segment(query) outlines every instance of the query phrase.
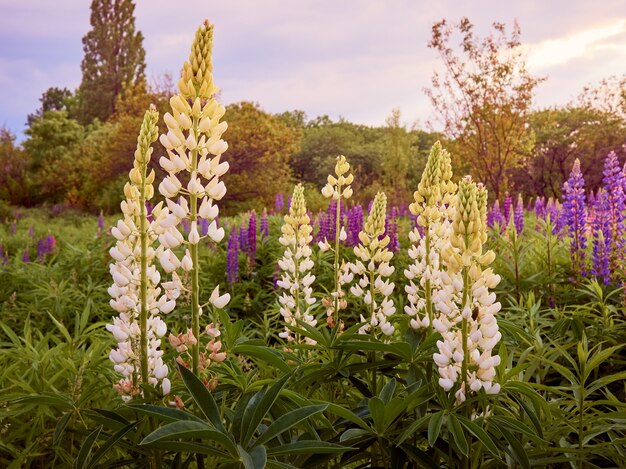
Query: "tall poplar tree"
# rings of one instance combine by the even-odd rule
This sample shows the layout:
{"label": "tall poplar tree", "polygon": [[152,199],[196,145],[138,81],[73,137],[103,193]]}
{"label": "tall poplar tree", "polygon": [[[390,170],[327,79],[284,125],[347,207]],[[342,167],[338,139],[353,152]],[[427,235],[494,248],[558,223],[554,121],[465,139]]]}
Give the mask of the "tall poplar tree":
{"label": "tall poplar tree", "polygon": [[134,85],[145,81],[145,51],[143,47],[143,34],[135,29],[134,6],[132,0],[92,0],[90,21],[92,28],[82,39],[85,54],[81,67],[83,75],[78,95],[79,99],[78,118],[84,124],[90,123],[95,117],[105,122],[114,112],[116,99],[122,92],[126,83]]}

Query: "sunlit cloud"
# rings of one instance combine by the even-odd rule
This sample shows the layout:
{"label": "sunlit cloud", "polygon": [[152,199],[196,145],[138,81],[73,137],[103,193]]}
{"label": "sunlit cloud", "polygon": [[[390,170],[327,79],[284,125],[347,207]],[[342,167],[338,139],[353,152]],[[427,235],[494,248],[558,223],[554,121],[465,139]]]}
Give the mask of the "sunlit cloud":
{"label": "sunlit cloud", "polygon": [[611,24],[601,27],[583,30],[577,33],[556,39],[549,39],[536,44],[527,45],[528,65],[530,69],[540,70],[564,64],[574,59],[591,56],[605,49],[611,49],[622,53],[626,52],[626,45],[622,41],[614,42],[605,42],[609,39],[616,39],[620,35],[626,32],[626,20],[622,19]]}

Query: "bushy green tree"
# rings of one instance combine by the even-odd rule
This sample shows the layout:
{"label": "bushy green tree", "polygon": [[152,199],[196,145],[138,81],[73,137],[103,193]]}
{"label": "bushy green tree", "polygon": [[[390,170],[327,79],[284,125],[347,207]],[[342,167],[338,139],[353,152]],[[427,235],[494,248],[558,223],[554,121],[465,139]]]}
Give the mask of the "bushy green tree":
{"label": "bushy green tree", "polygon": [[86,129],[75,120],[68,117],[67,111],[52,111],[44,112],[41,118],[34,119],[31,125],[25,132],[28,137],[23,144],[24,149],[28,155],[28,177],[30,181],[31,199],[32,203],[56,203],[64,200],[69,188],[76,167],[70,153],[76,144],[82,141],[86,134]]}
{"label": "bushy green tree", "polygon": [[28,194],[26,182],[26,156],[24,152],[15,142],[16,137],[7,128],[0,128],[0,199],[15,205],[28,203]]}
{"label": "bushy green tree", "polygon": [[579,159],[587,190],[596,190],[601,184],[604,161],[609,152],[615,151],[623,162],[626,155],[622,146],[626,138],[626,123],[616,115],[593,108],[573,107],[540,110],[530,115],[528,120],[530,129],[535,135],[536,143],[524,167],[515,172],[513,181],[516,188],[530,196],[560,196],[563,184],[568,178],[575,160]]}
{"label": "bushy green tree", "polygon": [[79,101],[78,114],[79,121],[84,124],[90,123],[95,117],[105,122],[114,112],[116,100],[127,84],[134,85],[145,81],[145,51],[143,47],[143,34],[135,30],[134,7],[132,0],[92,0],[90,21],[92,28],[83,38],[83,47],[85,54],[81,66],[83,76],[78,92]]}
{"label": "bushy green tree", "polygon": [[289,191],[292,186],[292,172],[289,164],[291,156],[299,151],[300,137],[299,131],[285,124],[283,120],[262,110],[259,106],[249,102],[243,102],[227,106],[225,119],[228,123],[228,129],[225,135],[229,148],[223,158],[229,162],[230,168],[224,179],[228,191],[223,201],[230,211],[245,210],[253,208],[260,209],[273,206],[276,193]]}

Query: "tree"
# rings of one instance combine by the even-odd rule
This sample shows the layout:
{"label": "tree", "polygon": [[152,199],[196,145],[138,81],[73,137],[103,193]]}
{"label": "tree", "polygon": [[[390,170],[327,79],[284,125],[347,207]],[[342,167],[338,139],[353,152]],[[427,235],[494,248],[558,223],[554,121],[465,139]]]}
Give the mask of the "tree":
{"label": "tree", "polygon": [[66,111],[53,111],[46,111],[41,118],[36,118],[30,127],[25,132],[29,138],[23,142],[23,146],[28,156],[28,177],[31,182],[31,195],[33,203],[63,201],[71,184],[72,175],[75,170],[74,162],[70,155],[74,146],[84,139],[86,133],[84,128],[75,120],[69,118]]}
{"label": "tree", "polygon": [[[433,25],[429,47],[437,51],[445,67],[445,74],[435,73],[432,78],[432,88],[425,90],[443,125],[444,132],[456,141],[453,152],[461,167],[466,166],[476,178],[488,186],[491,195],[499,197],[506,189],[512,168],[519,167],[532,145],[532,134],[527,128],[527,117],[531,104],[533,90],[542,79],[530,75],[526,69],[520,41],[520,30],[516,23],[509,37],[503,23],[493,23],[493,34],[482,40],[475,38],[472,23],[464,17],[457,25],[449,26],[445,19]],[[460,50],[455,52],[450,43],[456,29],[461,37]]]}
{"label": "tree", "polygon": [[585,86],[579,95],[577,101],[572,105],[587,108],[596,109],[607,113],[622,119],[626,121],[626,74],[620,77],[616,76],[612,76],[603,79],[595,85],[590,84]]}
{"label": "tree", "polygon": [[409,201],[408,184],[409,168],[411,163],[410,152],[410,137],[401,121],[401,114],[399,109],[395,108],[386,120],[386,125],[385,146],[382,156],[383,162],[382,167],[385,187],[390,191],[390,200],[392,204],[401,204]]}
{"label": "tree", "polygon": [[70,90],[66,88],[51,87],[43,93],[41,99],[40,97],[41,107],[36,112],[27,116],[27,124],[30,128],[36,118],[41,118],[46,111],[67,111],[70,117],[72,117],[75,106],[75,96]]}
{"label": "tree", "polygon": [[143,48],[143,34],[135,30],[134,5],[131,0],[92,0],[90,21],[92,28],[83,38],[83,47],[85,54],[81,66],[83,77],[78,91],[79,103],[78,116],[81,123],[88,124],[95,118],[105,121],[114,113],[116,99],[126,85],[135,85],[145,81],[145,52]]}
{"label": "tree", "polygon": [[292,188],[292,175],[289,163],[291,156],[299,150],[300,134],[298,130],[288,126],[278,117],[265,112],[255,104],[248,102],[227,105],[225,119],[229,127],[223,137],[228,143],[229,147],[222,158],[229,162],[230,169],[223,179],[228,191],[223,201],[231,213],[252,208],[258,209],[273,206],[275,194],[279,192],[288,193]]}
{"label": "tree", "polygon": [[0,199],[15,205],[28,203],[28,192],[26,184],[26,164],[27,162],[24,151],[19,148],[15,143],[15,135],[5,128],[0,128]]}
{"label": "tree", "polygon": [[592,108],[574,107],[570,106],[565,108],[547,109],[535,112],[528,116],[529,127],[535,136],[535,145],[524,167],[515,171],[514,180],[516,189],[530,196],[560,197],[563,184],[568,178],[575,160],[580,160],[580,165],[587,190],[595,191],[601,185],[604,162],[609,152],[615,151],[622,162],[626,156],[626,151],[622,146],[626,138],[626,123],[611,113]]}

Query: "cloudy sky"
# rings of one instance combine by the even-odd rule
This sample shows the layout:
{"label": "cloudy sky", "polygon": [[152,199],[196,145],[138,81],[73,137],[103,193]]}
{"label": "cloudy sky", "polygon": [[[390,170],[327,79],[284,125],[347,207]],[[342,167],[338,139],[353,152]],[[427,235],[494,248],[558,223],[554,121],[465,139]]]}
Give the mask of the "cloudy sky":
{"label": "cloudy sky", "polygon": [[[325,114],[335,119],[341,116],[353,122],[381,126],[394,107],[399,107],[407,124],[417,122],[423,127],[432,112],[423,92],[434,69],[440,65],[436,53],[426,47],[432,23],[443,18],[454,21],[468,15],[480,36],[487,34],[493,20],[511,24],[516,19],[520,25],[531,72],[548,77],[536,93],[536,107],[564,104],[573,99],[584,85],[608,76],[626,74],[626,0],[521,0],[517,1],[489,0],[461,1],[455,0],[187,0],[136,0],[136,26],[144,33],[148,77],[168,72],[177,76],[186,57],[196,28],[206,18],[215,24],[214,55],[214,73],[224,103],[248,100],[257,102],[268,112],[303,109],[310,118]],[[81,39],[89,29],[90,0],[0,0],[0,123],[19,135],[23,131],[26,115],[38,108],[40,95],[50,86],[76,88],[81,80],[80,63],[83,56]]]}

